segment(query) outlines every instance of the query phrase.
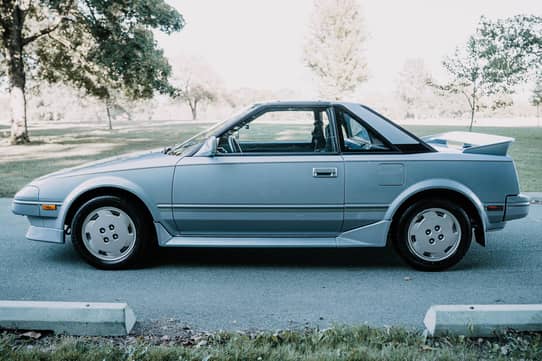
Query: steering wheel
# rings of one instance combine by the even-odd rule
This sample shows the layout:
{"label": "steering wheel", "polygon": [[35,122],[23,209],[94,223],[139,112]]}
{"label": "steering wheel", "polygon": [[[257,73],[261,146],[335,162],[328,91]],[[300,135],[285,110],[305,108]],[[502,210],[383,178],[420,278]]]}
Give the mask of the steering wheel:
{"label": "steering wheel", "polygon": [[241,149],[240,145],[237,140],[233,135],[230,135],[228,138],[228,144],[231,152],[234,153],[242,153],[242,149]]}
{"label": "steering wheel", "polygon": [[372,144],[366,140],[358,136],[352,136],[354,137],[344,139],[344,143],[348,150],[371,150],[372,146]]}

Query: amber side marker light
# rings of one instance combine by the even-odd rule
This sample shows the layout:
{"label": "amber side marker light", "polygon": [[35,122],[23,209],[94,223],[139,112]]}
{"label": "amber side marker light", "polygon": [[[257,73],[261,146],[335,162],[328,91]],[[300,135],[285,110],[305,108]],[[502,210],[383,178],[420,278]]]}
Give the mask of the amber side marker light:
{"label": "amber side marker light", "polygon": [[57,205],[53,204],[42,204],[42,207],[41,205],[42,210],[49,211],[55,211],[57,209]]}
{"label": "amber side marker light", "polygon": [[503,206],[495,205],[491,205],[486,207],[486,209],[489,211],[501,211],[505,208]]}

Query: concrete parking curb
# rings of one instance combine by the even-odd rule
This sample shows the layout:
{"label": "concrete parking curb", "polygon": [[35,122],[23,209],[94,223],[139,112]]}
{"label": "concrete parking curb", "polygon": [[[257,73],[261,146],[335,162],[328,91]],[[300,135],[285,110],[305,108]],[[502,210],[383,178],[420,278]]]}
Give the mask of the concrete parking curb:
{"label": "concrete parking curb", "polygon": [[37,330],[46,330],[73,335],[102,336],[121,336],[129,334],[135,323],[136,319],[134,312],[126,303],[96,303],[74,302],[47,302],[25,301],[0,301],[0,327],[8,329]]}
{"label": "concrete parking curb", "polygon": [[495,335],[497,333],[512,329],[516,331],[542,331],[542,304],[531,304],[529,305],[435,305],[430,307],[425,316],[424,321],[429,336],[460,335],[472,337],[486,337]]}

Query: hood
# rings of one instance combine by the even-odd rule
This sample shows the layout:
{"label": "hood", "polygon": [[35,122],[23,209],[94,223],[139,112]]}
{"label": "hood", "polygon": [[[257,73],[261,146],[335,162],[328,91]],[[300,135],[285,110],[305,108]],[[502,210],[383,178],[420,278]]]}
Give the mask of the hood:
{"label": "hood", "polygon": [[52,177],[73,176],[77,175],[120,171],[146,168],[150,168],[168,166],[173,166],[179,161],[180,157],[164,154],[161,149],[150,150],[128,153],[95,161],[72,167],[63,169],[43,176],[37,179],[37,181]]}

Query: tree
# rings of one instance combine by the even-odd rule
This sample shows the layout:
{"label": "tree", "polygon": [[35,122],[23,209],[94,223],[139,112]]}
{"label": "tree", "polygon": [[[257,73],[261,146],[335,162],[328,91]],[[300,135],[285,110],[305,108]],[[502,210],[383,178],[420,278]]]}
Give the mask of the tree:
{"label": "tree", "polygon": [[406,60],[401,71],[400,70],[397,86],[397,94],[401,100],[406,106],[406,112],[405,117],[407,118],[411,117],[416,118],[424,106],[425,100],[430,94],[428,84],[427,84],[431,76],[425,65],[423,60],[418,58]]}
{"label": "tree", "polygon": [[353,91],[363,82],[367,79],[367,68],[362,48],[366,38],[362,21],[360,4],[358,0],[319,0],[314,2],[314,7],[310,22],[310,27],[304,50],[304,61],[306,65],[313,73],[318,80],[320,97],[338,99]]}
{"label": "tree", "polygon": [[204,102],[212,102],[216,100],[216,94],[210,89],[206,87],[202,84],[198,84],[195,80],[188,79],[180,89],[179,87],[179,97],[186,102],[189,107],[191,111],[193,121],[196,120],[198,115],[198,105]]}
{"label": "tree", "polygon": [[536,107],[537,113],[537,118],[539,123],[540,115],[540,106],[542,103],[542,77],[541,77],[537,79],[532,95],[530,99],[531,104]]}
{"label": "tree", "polygon": [[538,73],[539,78],[542,74],[542,17],[533,15],[517,15],[512,17],[493,21],[486,18],[482,17],[479,24],[478,30],[482,44],[482,56],[490,62],[491,67],[496,68],[521,68],[520,75],[525,79]]}
{"label": "tree", "polygon": [[464,49],[456,49],[455,53],[444,60],[443,65],[452,78],[447,84],[438,84],[430,82],[441,94],[462,94],[468,103],[470,113],[469,132],[472,128],[476,112],[481,109],[489,106],[494,109],[511,105],[511,98],[506,96],[514,93],[514,85],[523,80],[524,68],[520,63],[514,62],[507,58],[497,61],[487,49],[492,43],[485,38],[478,28],[475,34],[470,36]]}
{"label": "tree", "polygon": [[81,1],[71,0],[59,1],[0,0],[0,52],[6,60],[11,109],[11,144],[29,143],[26,112],[26,92],[27,70],[30,69],[35,76],[53,83],[63,82],[85,90],[88,94],[103,99],[109,98],[110,89],[119,89],[134,99],[152,97],[155,91],[165,93],[174,91],[168,81],[171,69],[161,50],[157,47],[152,31],[156,29],[168,33],[180,30],[185,25],[182,16],[162,0],[143,0],[123,1],[89,0]]}
{"label": "tree", "polygon": [[175,59],[176,61],[174,76],[174,83],[176,87],[176,95],[189,106],[193,120],[196,120],[198,116],[198,107],[203,103],[215,102],[219,96],[220,81],[218,77],[210,67],[199,59],[184,57],[181,58]]}
{"label": "tree", "polygon": [[537,108],[537,119],[540,116],[539,109],[542,97],[542,17],[533,15],[517,15],[509,18],[492,21],[485,18],[481,18],[479,30],[485,43],[483,56],[498,65],[503,64],[509,64],[522,69],[521,74],[523,80],[528,80],[534,77],[536,82],[531,99],[531,104]]}

